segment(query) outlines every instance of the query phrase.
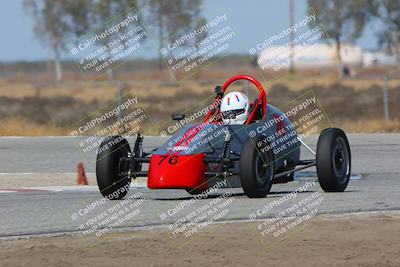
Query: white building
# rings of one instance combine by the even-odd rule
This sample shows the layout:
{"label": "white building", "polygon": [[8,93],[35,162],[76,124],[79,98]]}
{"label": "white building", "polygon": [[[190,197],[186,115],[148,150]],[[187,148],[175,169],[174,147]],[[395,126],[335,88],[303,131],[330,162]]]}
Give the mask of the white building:
{"label": "white building", "polygon": [[397,63],[395,55],[390,55],[382,51],[377,51],[379,52],[364,52],[363,62],[363,66],[366,66],[394,65]]}
{"label": "white building", "polygon": [[[336,45],[320,44],[315,44],[308,46],[295,46],[294,50],[294,54],[291,58],[291,48],[287,46],[271,46],[261,51],[257,61],[260,68],[267,70],[274,70],[289,69],[292,57],[296,68],[323,67],[336,67],[338,62],[336,49]],[[357,46],[349,44],[341,44],[341,57],[344,65],[355,67],[377,65],[387,65],[396,64],[395,56],[390,56],[382,52],[378,52],[374,53],[370,52],[363,52],[361,48]]]}

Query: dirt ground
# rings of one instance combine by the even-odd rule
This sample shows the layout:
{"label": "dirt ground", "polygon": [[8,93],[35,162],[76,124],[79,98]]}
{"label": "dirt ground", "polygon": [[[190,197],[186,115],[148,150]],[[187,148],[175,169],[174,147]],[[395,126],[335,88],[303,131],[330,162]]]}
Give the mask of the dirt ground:
{"label": "dirt ground", "polygon": [[320,216],[303,224],[298,225],[282,237],[262,237],[257,228],[258,223],[245,222],[210,225],[191,238],[180,237],[174,240],[166,229],[158,229],[108,233],[101,237],[90,236],[84,237],[80,235],[9,240],[0,240],[0,266],[133,266],[400,266],[400,212],[387,212],[385,213],[363,213],[348,215],[330,215]]}

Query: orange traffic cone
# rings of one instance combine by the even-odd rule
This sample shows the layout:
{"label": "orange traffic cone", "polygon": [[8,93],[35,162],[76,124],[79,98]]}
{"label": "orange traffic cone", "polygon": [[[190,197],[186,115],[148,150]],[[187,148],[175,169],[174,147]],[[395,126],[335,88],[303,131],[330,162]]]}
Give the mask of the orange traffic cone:
{"label": "orange traffic cone", "polygon": [[79,162],[77,166],[77,185],[88,185],[88,181],[86,176],[85,173],[84,168],[82,162]]}

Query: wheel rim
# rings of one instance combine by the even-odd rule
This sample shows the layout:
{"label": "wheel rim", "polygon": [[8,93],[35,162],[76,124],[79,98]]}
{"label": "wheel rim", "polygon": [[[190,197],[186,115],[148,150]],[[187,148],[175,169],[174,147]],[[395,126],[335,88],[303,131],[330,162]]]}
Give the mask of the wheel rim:
{"label": "wheel rim", "polygon": [[263,157],[262,158],[258,152],[257,154],[255,164],[256,177],[257,181],[261,184],[265,184],[271,180],[273,169],[270,162],[271,162],[268,154],[267,154]]}
{"label": "wheel rim", "polygon": [[335,173],[335,176],[338,177],[339,182],[342,183],[346,182],[347,179],[349,174],[350,169],[350,165],[349,163],[350,159],[347,147],[345,140],[341,137],[338,137],[335,141],[335,143],[332,152],[333,169]]}
{"label": "wheel rim", "polygon": [[122,180],[122,179],[129,178],[126,173],[128,173],[130,166],[129,162],[127,161],[126,160],[121,162],[121,158],[126,158],[128,155],[129,151],[121,148],[121,149],[115,158],[114,164],[116,164],[117,176],[117,181],[114,182],[118,182]]}

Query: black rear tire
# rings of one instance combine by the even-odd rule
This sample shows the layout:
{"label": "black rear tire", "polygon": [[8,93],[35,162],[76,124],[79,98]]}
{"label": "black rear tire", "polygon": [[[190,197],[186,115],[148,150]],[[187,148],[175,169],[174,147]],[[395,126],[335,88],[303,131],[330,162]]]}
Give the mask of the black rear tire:
{"label": "black rear tire", "polygon": [[351,171],[351,153],[348,140],[343,130],[336,128],[328,128],[323,131],[319,137],[317,145],[316,161],[317,175],[321,188],[326,192],[343,192],[346,188],[350,179]]}
{"label": "black rear tire", "polygon": [[248,138],[243,145],[240,156],[239,171],[240,180],[245,194],[250,198],[263,198],[268,194],[271,188],[275,170],[274,163],[274,157],[272,149],[269,149],[269,143],[265,141],[265,137],[260,136],[257,138]]}
{"label": "black rear tire", "polygon": [[104,138],[99,148],[99,153],[97,154],[96,169],[96,174],[98,186],[101,193],[106,199],[115,200],[121,199],[128,193],[131,181],[129,175],[121,175],[121,172],[128,172],[130,166],[125,162],[120,162],[120,158],[127,157],[130,152],[129,144],[126,139],[120,136],[111,136]]}

